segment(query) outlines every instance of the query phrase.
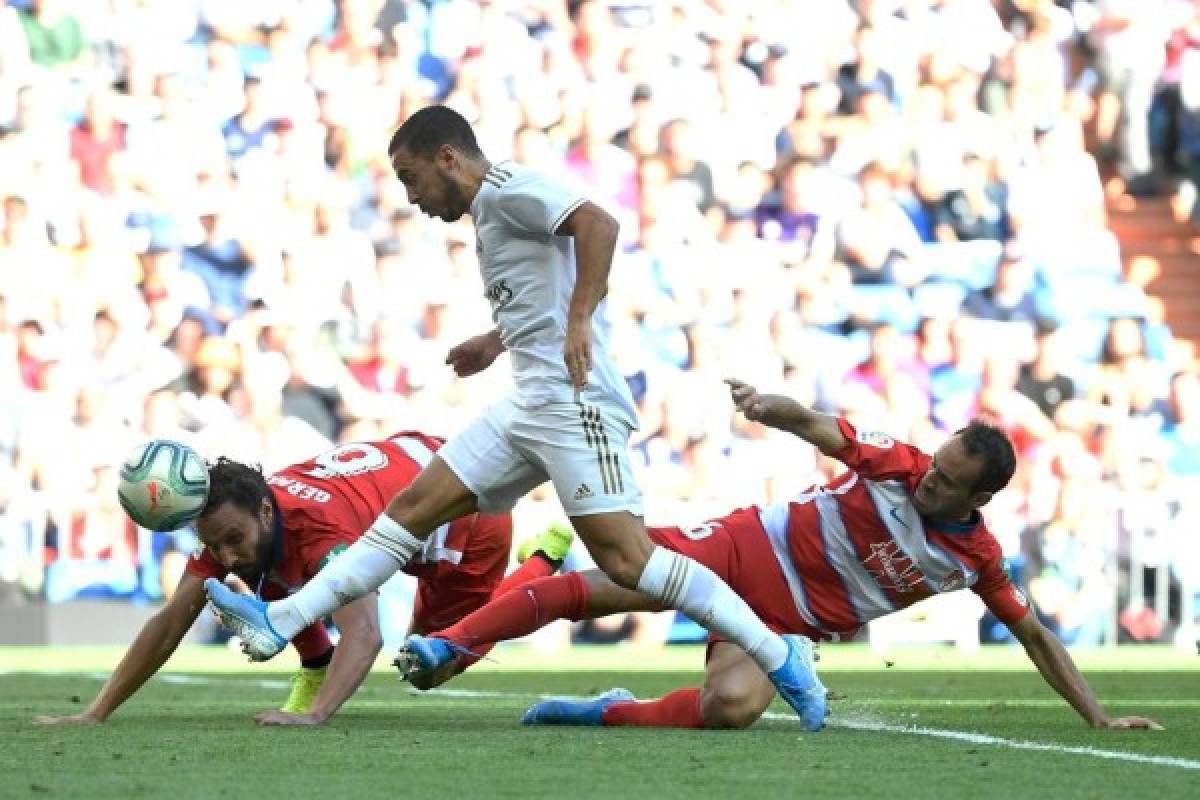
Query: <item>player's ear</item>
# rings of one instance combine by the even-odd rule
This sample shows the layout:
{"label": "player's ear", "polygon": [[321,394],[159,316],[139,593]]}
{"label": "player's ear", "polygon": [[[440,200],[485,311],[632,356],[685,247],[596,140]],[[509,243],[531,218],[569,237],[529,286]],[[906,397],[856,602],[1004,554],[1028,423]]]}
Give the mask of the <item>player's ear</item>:
{"label": "player's ear", "polygon": [[274,508],[272,503],[269,497],[264,497],[261,502],[260,509],[260,518],[265,525],[270,527],[273,522]]}

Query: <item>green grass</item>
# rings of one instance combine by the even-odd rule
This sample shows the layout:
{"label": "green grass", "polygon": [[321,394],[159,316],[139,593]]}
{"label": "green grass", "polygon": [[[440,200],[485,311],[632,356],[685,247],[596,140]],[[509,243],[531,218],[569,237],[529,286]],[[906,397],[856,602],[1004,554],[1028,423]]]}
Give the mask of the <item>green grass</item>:
{"label": "green grass", "polygon": [[819,735],[805,735],[787,718],[764,719],[747,732],[713,732],[619,729],[528,729],[516,724],[522,710],[542,693],[588,694],[621,684],[644,698],[699,681],[700,650],[674,647],[661,654],[618,648],[578,648],[563,657],[513,647],[497,650],[499,661],[457,679],[447,687],[501,696],[416,695],[381,669],[335,719],[319,729],[257,729],[251,722],[252,712],[279,704],[288,663],[249,667],[226,649],[185,648],[168,665],[167,672],[187,678],[156,679],[105,725],[97,728],[38,728],[29,723],[35,713],[75,713],[89,701],[120,654],[120,648],[0,649],[0,797],[217,797],[269,792],[271,797],[639,797],[969,797],[1187,797],[1200,795],[1200,770],[887,731],[860,730],[863,725],[911,726],[986,734],[1010,740],[1200,761],[1200,657],[1169,649],[1137,649],[1079,654],[1089,680],[1112,713],[1150,715],[1168,727],[1159,733],[1091,731],[1049,690],[1016,649],[986,650],[970,659],[946,649],[897,650],[885,658],[858,647],[825,647],[821,664],[825,682],[844,697],[833,704],[835,724]]}

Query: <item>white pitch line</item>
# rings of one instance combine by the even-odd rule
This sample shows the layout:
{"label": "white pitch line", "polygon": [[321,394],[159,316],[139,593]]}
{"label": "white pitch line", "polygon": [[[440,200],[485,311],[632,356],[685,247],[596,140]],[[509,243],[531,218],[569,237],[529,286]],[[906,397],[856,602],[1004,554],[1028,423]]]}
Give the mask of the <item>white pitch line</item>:
{"label": "white pitch line", "polygon": [[[1124,751],[1108,750],[1090,747],[1069,746],[1022,740],[1009,739],[992,735],[911,725],[899,725],[866,719],[840,718],[834,717],[829,720],[830,726],[863,731],[907,734],[961,741],[976,744],[1006,747],[1014,749],[1050,752],[1089,756],[1103,759],[1116,760],[1194,770],[1200,770],[1200,761],[1171,756],[1153,756]],[[794,720],[792,716],[768,711],[763,717],[774,720]]]}
{"label": "white pitch line", "polygon": [[[1171,756],[1144,755],[1132,752],[1019,740],[972,732],[887,723],[860,715],[855,717],[831,717],[829,726],[861,731],[915,735],[1014,749],[1087,756],[1103,759],[1200,771],[1200,761]],[[424,691],[408,688],[407,693],[414,696],[438,696],[450,698],[529,700],[565,696],[558,695],[447,688],[438,688]],[[248,680],[219,678],[167,673],[155,676],[159,681],[180,685],[249,685],[266,689],[284,689],[290,687],[290,681],[263,679]],[[788,714],[765,712],[763,718],[778,721],[796,723],[796,718]],[[102,680],[109,678],[106,672],[85,673],[86,677]]]}

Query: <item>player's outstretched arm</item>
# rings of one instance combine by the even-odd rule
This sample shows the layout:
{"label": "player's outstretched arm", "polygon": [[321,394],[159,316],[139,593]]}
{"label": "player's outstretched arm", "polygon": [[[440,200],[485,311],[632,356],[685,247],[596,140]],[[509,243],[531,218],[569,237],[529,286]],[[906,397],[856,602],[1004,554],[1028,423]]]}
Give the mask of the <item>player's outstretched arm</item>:
{"label": "player's outstretched arm", "polygon": [[342,636],[335,651],[325,679],[308,713],[296,714],[274,710],[261,712],[255,716],[259,725],[317,725],[330,718],[353,694],[365,679],[382,647],[382,641],[378,613],[378,594],[372,592],[333,612],[332,617]]}
{"label": "player's outstretched arm", "polygon": [[154,675],[174,652],[198,616],[206,600],[202,578],[185,572],[174,594],[161,610],[148,620],[131,645],[122,660],[87,710],[77,715],[61,716],[45,715],[34,718],[35,724],[89,724],[103,722],[150,678]]}
{"label": "player's outstretched arm", "polygon": [[1158,730],[1162,727],[1148,718],[1134,716],[1113,718],[1107,716],[1066,649],[1056,636],[1042,625],[1032,610],[1019,621],[1009,626],[1045,679],[1084,719],[1091,727],[1114,729],[1146,729]]}
{"label": "player's outstretched arm", "polygon": [[611,215],[591,202],[584,202],[567,216],[556,232],[559,236],[573,236],[576,262],[576,282],[570,302],[564,346],[564,360],[574,387],[579,390],[585,385],[591,365],[591,326],[593,313],[608,291],[608,277],[617,240],[619,225]]}
{"label": "player's outstretched arm", "polygon": [[760,394],[753,386],[733,378],[725,380],[730,388],[733,404],[749,419],[791,433],[814,445],[823,453],[831,456],[842,450],[850,443],[841,431],[835,417],[813,411],[793,399],[780,395]]}

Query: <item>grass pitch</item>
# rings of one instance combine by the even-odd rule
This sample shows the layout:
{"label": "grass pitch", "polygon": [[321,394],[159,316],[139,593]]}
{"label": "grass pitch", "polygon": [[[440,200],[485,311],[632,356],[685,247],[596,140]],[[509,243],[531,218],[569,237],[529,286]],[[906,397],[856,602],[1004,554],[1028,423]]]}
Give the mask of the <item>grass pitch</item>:
{"label": "grass pitch", "polygon": [[449,691],[418,695],[381,667],[335,719],[317,729],[258,729],[252,713],[281,703],[291,665],[248,666],[224,649],[187,648],[103,727],[42,729],[29,723],[37,713],[75,713],[86,706],[122,652],[120,648],[0,649],[0,797],[231,797],[253,793],[276,797],[639,797],[1005,797],[1200,797],[1200,656],[1168,649],[1138,649],[1079,654],[1080,665],[1110,713],[1150,715],[1168,728],[1162,732],[1093,732],[1047,687],[1017,649],[999,648],[968,657],[946,649],[898,650],[885,657],[854,646],[823,648],[822,678],[837,694],[829,729],[817,735],[803,734],[777,701],[771,716],[743,732],[576,728],[524,728],[517,723],[522,710],[543,694],[588,695],[620,684],[644,698],[699,681],[700,649],[676,647],[654,655],[621,648],[580,648],[553,658],[516,646],[495,651],[500,664],[486,664],[447,685]]}

